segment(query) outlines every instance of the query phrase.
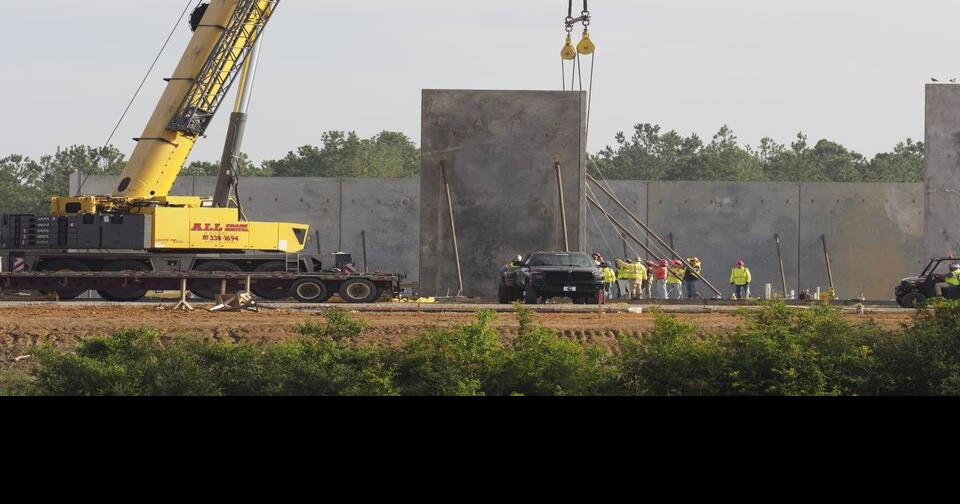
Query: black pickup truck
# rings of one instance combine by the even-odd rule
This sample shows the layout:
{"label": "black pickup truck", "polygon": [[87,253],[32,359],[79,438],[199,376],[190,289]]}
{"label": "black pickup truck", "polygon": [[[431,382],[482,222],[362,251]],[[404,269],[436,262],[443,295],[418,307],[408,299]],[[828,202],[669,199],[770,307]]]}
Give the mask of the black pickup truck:
{"label": "black pickup truck", "polygon": [[506,266],[500,270],[499,302],[503,304],[521,300],[528,304],[538,304],[552,298],[568,297],[578,304],[600,304],[602,300],[603,276],[590,257],[583,253],[565,252],[539,252],[530,254],[524,261]]}

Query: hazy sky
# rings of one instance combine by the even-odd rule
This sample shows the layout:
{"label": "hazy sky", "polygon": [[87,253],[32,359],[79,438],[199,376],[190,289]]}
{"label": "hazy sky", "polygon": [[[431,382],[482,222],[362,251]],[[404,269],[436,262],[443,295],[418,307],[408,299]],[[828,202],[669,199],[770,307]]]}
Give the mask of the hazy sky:
{"label": "hazy sky", "polygon": [[[765,135],[787,143],[802,129],[813,139],[828,137],[868,155],[892,148],[900,139],[923,137],[923,86],[931,77],[960,77],[960,1],[932,0],[592,0],[594,38],[599,46],[590,147],[594,151],[612,142],[614,134],[639,122],[653,122],[686,134],[694,132],[708,138],[724,123],[732,127],[743,141],[754,145]],[[282,0],[266,39],[244,147],[254,160],[278,157],[302,144],[319,143],[321,132],[332,129],[355,130],[366,137],[386,128],[404,132],[419,142],[421,88],[559,89],[564,0]],[[183,0],[0,0],[4,9],[0,73],[3,119],[0,123],[0,156],[15,152],[37,156],[69,143],[102,144],[187,1]],[[189,38],[189,27],[182,25],[113,143],[128,154],[142,129]],[[194,153],[193,160],[219,159],[228,114],[222,112]]]}

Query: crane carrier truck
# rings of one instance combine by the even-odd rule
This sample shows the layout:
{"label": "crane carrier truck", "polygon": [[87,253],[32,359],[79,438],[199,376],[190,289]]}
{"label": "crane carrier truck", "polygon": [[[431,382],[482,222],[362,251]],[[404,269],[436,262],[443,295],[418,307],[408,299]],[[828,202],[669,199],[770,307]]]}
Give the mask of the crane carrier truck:
{"label": "crane carrier truck", "polygon": [[[150,291],[180,289],[184,280],[195,295],[212,300],[225,285],[236,290],[249,278],[254,294],[274,301],[293,297],[302,302],[325,302],[336,292],[348,302],[373,302],[385,293],[398,293],[402,274],[355,272],[343,259],[325,270],[321,256],[304,253],[310,239],[309,226],[303,224],[246,221],[236,197],[237,165],[260,39],[280,0],[213,0],[199,5],[189,19],[193,35],[154,112],[110,195],[82,195],[51,198],[51,215],[0,215],[0,289],[54,292],[61,299],[74,299],[93,289],[109,301],[137,301]],[[196,142],[201,138],[236,80],[240,84],[231,120],[214,197],[171,196],[172,188]]]}

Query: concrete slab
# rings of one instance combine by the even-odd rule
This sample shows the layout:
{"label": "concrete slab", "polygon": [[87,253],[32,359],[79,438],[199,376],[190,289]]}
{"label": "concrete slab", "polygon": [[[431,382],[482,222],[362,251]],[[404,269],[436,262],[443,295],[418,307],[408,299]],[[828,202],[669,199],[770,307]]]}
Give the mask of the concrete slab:
{"label": "concrete slab", "polygon": [[960,205],[960,84],[944,84],[926,84],[925,164],[926,172],[925,255],[929,258],[960,253]]}
{"label": "concrete slab", "polygon": [[555,163],[559,160],[562,170],[570,249],[582,250],[585,239],[584,187],[585,183],[585,94],[580,92],[520,91],[424,90],[423,94],[420,253],[421,292],[431,295],[457,294],[458,285],[449,214],[441,174],[445,169],[451,191],[467,296],[494,296],[497,292],[499,268],[515,254],[538,250],[556,250],[564,247]]}
{"label": "concrete slab", "polygon": [[820,286],[826,290],[829,285],[822,245],[821,236],[826,235],[835,282],[841,298],[855,298],[862,294],[872,300],[892,299],[894,288],[901,278],[917,274],[927,262],[923,249],[923,187],[919,184],[876,184],[806,183],[801,185],[801,212],[800,269],[801,287],[813,290]]}
{"label": "concrete slab", "polygon": [[[728,283],[730,271],[738,260],[744,260],[751,270],[754,279],[753,296],[763,295],[764,284],[771,283],[775,291],[782,291],[782,282],[777,258],[775,235],[781,234],[788,289],[795,289],[797,284],[797,242],[799,234],[798,187],[796,183],[717,183],[695,182],[651,182],[649,190],[649,224],[666,241],[672,233],[675,250],[684,255],[701,257],[704,264],[704,276],[728,297],[734,293]],[[701,294],[709,294],[709,289],[701,287]]]}

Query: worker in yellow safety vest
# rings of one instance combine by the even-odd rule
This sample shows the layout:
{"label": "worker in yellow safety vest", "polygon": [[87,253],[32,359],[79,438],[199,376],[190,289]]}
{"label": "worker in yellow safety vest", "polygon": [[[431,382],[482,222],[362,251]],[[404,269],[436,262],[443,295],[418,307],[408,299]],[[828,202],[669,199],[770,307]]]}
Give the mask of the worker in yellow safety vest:
{"label": "worker in yellow safety vest", "polygon": [[508,271],[514,271],[519,269],[523,267],[523,258],[521,255],[517,255],[510,263],[506,264],[504,268]]}
{"label": "worker in yellow safety vest", "polygon": [[736,263],[736,267],[731,271],[730,284],[735,287],[735,299],[747,299],[750,294],[749,288],[752,281],[752,275],[750,271],[746,266],[745,262],[741,260]]}
{"label": "worker in yellow safety vest", "polygon": [[616,283],[617,275],[608,261],[601,264],[601,270],[603,275],[604,289],[605,295],[607,299],[611,299],[611,287],[615,281]]}
{"label": "worker in yellow safety vest", "polygon": [[631,299],[642,299],[642,295],[643,291],[642,287],[647,278],[647,270],[640,257],[634,263],[629,260],[622,261],[618,259],[617,263],[620,270],[620,279],[627,283],[626,295],[624,297]]}
{"label": "worker in yellow safety vest", "polygon": [[686,269],[682,260],[677,259],[672,262],[672,266],[670,269],[670,274],[667,279],[667,287],[668,293],[667,298],[670,299],[675,295],[678,300],[683,298],[683,279],[686,273]]}
{"label": "worker in yellow safety vest", "polygon": [[936,284],[935,287],[937,297],[943,297],[943,289],[960,287],[960,264],[954,264],[950,266],[950,272],[945,276],[944,281]]}

